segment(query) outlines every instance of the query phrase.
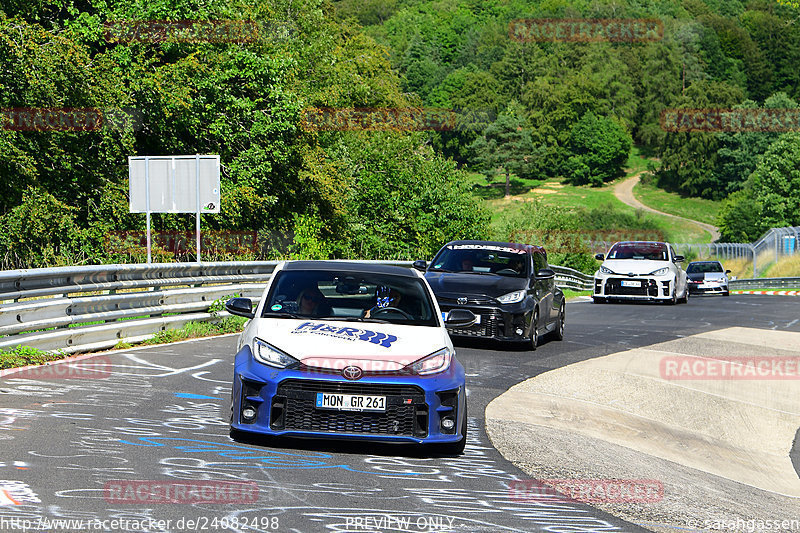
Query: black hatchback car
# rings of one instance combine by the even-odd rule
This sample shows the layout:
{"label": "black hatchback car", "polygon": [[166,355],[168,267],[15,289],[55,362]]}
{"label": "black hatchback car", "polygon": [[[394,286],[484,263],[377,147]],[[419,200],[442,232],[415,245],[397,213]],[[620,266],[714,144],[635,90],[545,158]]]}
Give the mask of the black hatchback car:
{"label": "black hatchback car", "polygon": [[456,308],[470,311],[477,317],[473,326],[447,329],[451,336],[482,337],[505,341],[524,341],[535,351],[540,334],[548,334],[558,340],[563,339],[565,320],[565,300],[563,292],[555,286],[555,272],[548,266],[546,251],[540,246],[501,242],[464,240],[450,242],[443,246],[429,265],[423,261],[414,262],[414,267],[425,271],[425,277],[433,290],[444,316]]}

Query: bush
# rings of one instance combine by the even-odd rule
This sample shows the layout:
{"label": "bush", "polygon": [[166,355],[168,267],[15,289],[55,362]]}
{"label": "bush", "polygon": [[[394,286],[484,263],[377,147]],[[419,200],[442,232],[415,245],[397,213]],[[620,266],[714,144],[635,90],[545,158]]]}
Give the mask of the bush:
{"label": "bush", "polygon": [[605,182],[623,174],[622,170],[627,161],[632,145],[632,139],[629,133],[613,119],[595,116],[592,112],[587,112],[571,130],[568,146],[571,155],[565,164],[566,174],[571,183],[578,185],[588,184],[599,186]]}
{"label": "bush", "polygon": [[0,351],[0,369],[14,368],[32,365],[43,364],[47,362],[62,359],[65,355],[61,353],[46,352],[36,348],[25,346],[17,346],[11,350],[5,351]]}
{"label": "bush", "polygon": [[3,269],[26,268],[33,268],[58,264],[71,264],[78,260],[76,256],[85,237],[75,221],[77,209],[59,201],[45,190],[30,186],[24,193],[22,203],[0,218],[0,250],[4,250],[1,259]]}

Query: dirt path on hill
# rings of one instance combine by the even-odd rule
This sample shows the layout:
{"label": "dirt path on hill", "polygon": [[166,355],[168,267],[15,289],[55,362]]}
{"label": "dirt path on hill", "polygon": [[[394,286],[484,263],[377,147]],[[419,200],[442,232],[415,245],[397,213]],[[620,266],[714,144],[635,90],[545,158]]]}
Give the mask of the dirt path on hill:
{"label": "dirt path on hill", "polygon": [[617,198],[624,203],[635,208],[661,215],[683,220],[695,224],[712,235],[712,243],[719,239],[720,235],[718,228],[712,225],[686,218],[659,211],[645,205],[635,198],[633,191],[634,187],[640,181],[640,177],[643,171],[624,180],[615,185],[614,189],[614,193]]}

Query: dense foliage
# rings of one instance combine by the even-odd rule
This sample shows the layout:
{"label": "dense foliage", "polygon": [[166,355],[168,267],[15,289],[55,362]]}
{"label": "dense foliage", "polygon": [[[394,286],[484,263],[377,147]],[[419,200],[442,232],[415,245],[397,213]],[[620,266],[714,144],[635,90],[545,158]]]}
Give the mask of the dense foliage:
{"label": "dense foliage", "polygon": [[[431,150],[420,133],[324,133],[302,128],[303,110],[308,107],[407,107],[414,103],[402,92],[401,81],[390,67],[387,51],[353,25],[333,20],[331,5],[321,1],[161,0],[157,1],[43,0],[36,2],[4,2],[0,16],[0,108],[99,108],[119,120],[92,131],[16,131],[9,127],[0,128],[0,256],[4,268],[139,259],[106,249],[107,237],[112,231],[144,229],[145,216],[128,214],[127,156],[220,153],[223,168],[221,215],[203,215],[203,227],[210,230],[258,231],[262,247],[259,257],[294,256],[341,257],[355,252],[360,257],[428,256],[443,239],[465,236],[480,237],[487,218],[461,184],[461,171]],[[131,26],[142,21],[251,21],[243,38],[152,39],[134,31],[111,33],[108,28]],[[192,230],[192,214],[153,215],[155,230]],[[428,208],[411,217],[410,212],[422,204]]]}
{"label": "dense foliage", "polygon": [[[727,0],[502,0],[8,0],[0,4],[0,108],[102,108],[105,121],[100,129],[88,131],[16,131],[5,123],[0,129],[0,264],[5,268],[73,263],[142,260],[142,256],[107,248],[111,231],[144,229],[144,216],[128,214],[127,156],[219,153],[223,165],[221,214],[203,216],[208,230],[257,231],[262,249],[247,257],[427,257],[448,238],[486,237],[488,217],[465,185],[464,168],[492,175],[538,178],[563,176],[575,183],[598,185],[620,174],[632,141],[658,156],[657,184],[685,195],[727,200],[720,223],[724,239],[751,240],[766,226],[796,223],[789,190],[798,137],[777,132],[669,132],[661,126],[662,111],[673,108],[795,108],[800,91],[800,10],[792,2]],[[454,109],[459,112],[459,126],[445,131],[393,132],[314,131],[302,126],[306,108],[406,108],[414,106]],[[510,38],[509,22],[528,18],[657,18],[663,25],[663,38],[639,42],[536,42]],[[131,28],[144,21],[241,21],[239,38],[145,39]],[[192,214],[154,215],[156,230],[192,230]],[[474,113],[491,117],[490,123],[470,121]]]}
{"label": "dense foliage", "polygon": [[[404,90],[417,94],[426,105],[493,110],[499,123],[508,102],[517,101],[523,108],[524,129],[534,147],[539,168],[525,169],[534,176],[565,176],[573,182],[599,184],[620,171],[625,158],[609,158],[609,154],[627,145],[616,135],[587,137],[587,116],[619,125],[636,143],[651,151],[659,160],[656,183],[679,194],[720,200],[743,189],[732,200],[741,212],[741,201],[758,202],[746,183],[756,164],[781,133],[768,131],[734,132],[666,131],[661,122],[663,111],[676,108],[793,108],[800,92],[800,10],[796,2],[768,0],[677,0],[605,2],[574,0],[560,2],[524,0],[474,2],[463,0],[410,0],[386,3],[369,3],[341,0],[336,3],[339,16],[365,24],[366,32],[391,49],[391,63],[402,75]],[[657,18],[663,23],[663,38],[645,42],[523,42],[509,38],[509,22],[529,18]],[[463,149],[475,141],[470,136],[434,133],[431,143],[462,163],[482,170],[487,166],[482,153]],[[763,226],[756,217],[737,238],[756,235]],[[770,223],[787,224],[789,218],[772,218]],[[733,238],[734,233],[723,231],[723,238]],[[594,170],[610,160],[603,172]],[[576,142],[576,132],[583,138]]]}

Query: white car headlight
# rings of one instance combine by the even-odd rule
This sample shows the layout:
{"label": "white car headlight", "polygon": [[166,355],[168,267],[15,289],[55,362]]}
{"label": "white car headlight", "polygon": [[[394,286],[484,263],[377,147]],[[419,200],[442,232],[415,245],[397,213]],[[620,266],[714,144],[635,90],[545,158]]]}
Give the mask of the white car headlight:
{"label": "white car headlight", "polygon": [[259,338],[253,339],[253,354],[256,360],[267,365],[278,368],[284,368],[294,363],[299,362],[298,360],[272,346]]}
{"label": "white car headlight", "polygon": [[650,273],[649,275],[653,275],[658,276],[665,275],[669,272],[669,268],[668,267],[664,267],[656,270]]}
{"label": "white car headlight", "polygon": [[511,304],[521,302],[525,298],[526,294],[526,290],[513,291],[515,292],[508,293],[497,298],[500,303]]}
{"label": "white car headlight", "polygon": [[606,267],[601,265],[599,269],[601,273],[610,274],[614,274],[616,273]]}
{"label": "white car headlight", "polygon": [[452,357],[452,353],[448,347],[426,356],[407,366],[406,369],[415,374],[422,375],[428,375],[442,372],[448,369],[451,363]]}

